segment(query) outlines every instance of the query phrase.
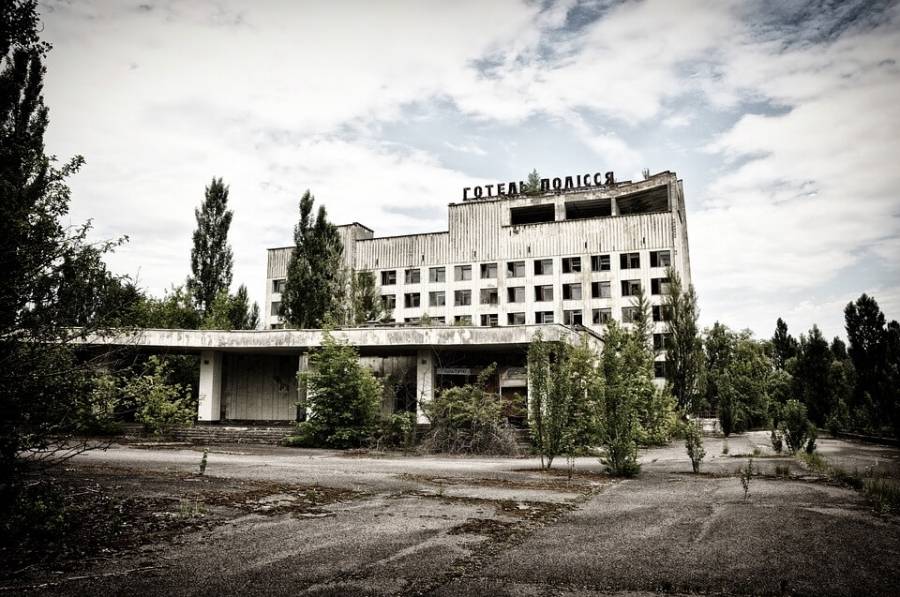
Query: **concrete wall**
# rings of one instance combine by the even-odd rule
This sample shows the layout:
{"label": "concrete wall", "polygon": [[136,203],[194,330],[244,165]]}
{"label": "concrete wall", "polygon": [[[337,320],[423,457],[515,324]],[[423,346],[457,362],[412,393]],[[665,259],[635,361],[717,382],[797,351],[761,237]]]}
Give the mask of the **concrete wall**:
{"label": "concrete wall", "polygon": [[297,382],[298,360],[294,355],[233,354],[225,353],[223,360],[222,391],[222,402],[224,409],[224,419],[233,420],[295,420],[297,411],[296,403],[298,399]]}

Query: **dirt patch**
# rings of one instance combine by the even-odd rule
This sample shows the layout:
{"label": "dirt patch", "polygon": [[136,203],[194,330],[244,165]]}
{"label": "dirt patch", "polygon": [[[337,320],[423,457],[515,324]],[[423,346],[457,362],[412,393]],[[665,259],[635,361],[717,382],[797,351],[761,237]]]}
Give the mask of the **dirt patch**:
{"label": "dirt patch", "polygon": [[[540,477],[502,478],[464,477],[434,476],[403,473],[395,476],[400,479],[442,487],[447,486],[465,486],[490,487],[510,489],[541,490],[588,495],[596,492],[612,482],[609,476],[585,473],[580,475],[575,475],[570,478],[565,474],[547,474]],[[530,470],[524,469],[516,472],[534,472],[538,469]]]}

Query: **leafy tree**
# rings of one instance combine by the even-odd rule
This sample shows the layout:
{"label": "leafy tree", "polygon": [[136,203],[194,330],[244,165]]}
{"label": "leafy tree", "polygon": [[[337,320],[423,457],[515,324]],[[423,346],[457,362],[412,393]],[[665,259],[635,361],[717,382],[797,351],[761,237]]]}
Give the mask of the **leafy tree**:
{"label": "leafy tree", "polygon": [[651,373],[644,367],[635,368],[631,365],[647,361],[640,354],[645,348],[630,334],[611,321],[604,337],[604,347],[600,362],[604,383],[590,387],[589,391],[595,394],[599,409],[599,439],[604,451],[603,462],[610,473],[619,476],[632,476],[638,473],[640,467],[637,461],[637,439],[639,428],[637,403],[647,397],[648,393],[653,391]]}
{"label": "leafy tree", "polygon": [[687,421],[685,429],[685,447],[692,464],[692,469],[695,474],[700,473],[700,466],[702,461],[705,456],[705,450],[703,447],[702,435],[699,421]]}
{"label": "leafy tree", "polygon": [[699,334],[697,322],[699,315],[696,295],[692,286],[685,290],[678,272],[673,268],[667,268],[670,289],[669,294],[665,296],[664,307],[668,309],[670,318],[667,327],[670,337],[670,344],[667,350],[667,362],[666,373],[667,381],[680,409],[689,411],[695,408],[695,402],[698,392],[698,379],[701,371],[702,353],[702,344]]}
{"label": "leafy tree", "polygon": [[380,294],[377,287],[374,273],[370,271],[363,271],[359,272],[351,272],[351,287],[350,292],[352,315],[352,323],[358,325],[370,322],[382,321],[390,316],[389,310],[385,308]]}
{"label": "leafy tree", "polygon": [[298,433],[306,445],[325,446],[336,448],[358,447],[369,441],[376,428],[383,389],[381,384],[369,369],[360,364],[357,349],[347,344],[339,342],[326,330],[323,334],[322,346],[309,355],[309,371],[298,374],[300,381],[307,393],[301,404],[310,415],[307,420],[299,424]]}
{"label": "leafy tree", "polygon": [[719,355],[727,355],[727,360],[720,361],[716,368],[707,373],[711,383],[716,386],[720,425],[726,437],[733,433],[765,424],[769,418],[769,375],[772,369],[771,361],[766,354],[764,345],[753,339],[749,331],[735,333],[722,326],[717,333],[716,342],[720,344]]}
{"label": "leafy tree", "polygon": [[818,426],[823,426],[834,407],[832,400],[832,393],[829,382],[829,375],[833,358],[827,342],[815,324],[807,335],[801,337],[796,364],[794,368],[794,393],[797,398],[806,405],[811,420]]}
{"label": "leafy tree", "polygon": [[538,194],[541,190],[541,178],[537,170],[533,168],[533,170],[528,176],[523,193],[526,194]]}
{"label": "leafy tree", "polygon": [[830,350],[834,359],[843,361],[849,359],[849,353],[848,355],[846,344],[838,337],[834,337],[830,346]]}
{"label": "leafy tree", "polygon": [[791,452],[795,453],[803,449],[809,439],[814,428],[808,419],[806,406],[800,402],[792,399],[787,402],[782,413],[783,420],[781,427],[785,440]]}
{"label": "leafy tree", "polygon": [[187,286],[195,299],[198,309],[207,316],[218,293],[223,290],[228,291],[232,280],[233,255],[227,239],[233,212],[227,208],[229,189],[220,178],[213,178],[211,183],[205,188],[205,197],[199,209],[195,210],[197,226],[193,234],[193,247],[191,253],[191,266],[192,276],[188,278]]}
{"label": "leafy tree", "polygon": [[150,356],[147,362],[148,368],[145,374],[133,378],[124,386],[123,394],[137,405],[136,420],[144,425],[147,430],[155,434],[166,435],[174,428],[191,424],[197,408],[192,403],[190,389],[178,384],[169,383],[168,378],[170,374],[169,368],[164,359],[157,356]]}
{"label": "leafy tree", "polygon": [[311,219],[315,198],[306,190],[300,201],[300,219],[294,230],[295,247],[289,263],[282,303],[284,317],[288,324],[301,329],[321,328],[328,317],[334,315],[342,303],[344,295],[341,261],[343,247],[336,227],[328,221],[324,206],[319,207],[315,220]]}
{"label": "leafy tree", "polygon": [[185,286],[174,286],[167,291],[162,299],[158,299],[150,297],[145,298],[137,316],[141,327],[165,329],[198,329],[202,322],[201,313],[196,310],[193,295]]}
{"label": "leafy tree", "polygon": [[774,365],[779,369],[785,369],[788,360],[797,355],[798,345],[798,341],[788,333],[788,325],[779,317],[776,323],[776,329],[772,339],[773,357]]}
{"label": "leafy tree", "polygon": [[227,291],[221,290],[217,295],[209,312],[204,319],[201,325],[201,329],[230,330],[253,330],[258,326],[258,307],[255,302],[250,308],[246,286],[241,285],[235,295],[229,295]]}
{"label": "leafy tree", "polygon": [[724,325],[716,321],[712,327],[704,331],[703,346],[705,361],[702,371],[702,386],[705,396],[704,407],[716,411],[719,407],[719,381],[728,365],[732,361],[735,342],[734,334]]}

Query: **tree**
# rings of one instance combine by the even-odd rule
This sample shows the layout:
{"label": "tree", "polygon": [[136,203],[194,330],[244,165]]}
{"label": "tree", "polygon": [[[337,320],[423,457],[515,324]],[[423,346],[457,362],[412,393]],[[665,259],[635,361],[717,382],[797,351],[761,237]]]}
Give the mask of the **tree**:
{"label": "tree", "polygon": [[527,181],[523,190],[522,190],[524,194],[538,194],[541,190],[541,178],[537,170],[533,168],[533,170],[528,176]]}
{"label": "tree", "polygon": [[692,464],[692,469],[695,474],[700,473],[700,466],[702,461],[705,456],[705,450],[703,447],[702,435],[699,421],[687,421],[685,431],[685,445],[686,451]]}
{"label": "tree", "polygon": [[732,361],[735,342],[734,334],[724,325],[716,321],[712,327],[705,330],[703,345],[705,363],[702,371],[703,387],[705,398],[704,407],[716,411],[719,407],[719,397],[720,393],[719,382],[722,377],[727,366]]}
{"label": "tree", "polygon": [[300,201],[300,219],[294,230],[295,247],[288,265],[287,278],[282,300],[283,313],[287,323],[301,329],[321,328],[328,317],[333,316],[342,303],[345,292],[341,274],[341,266],[343,247],[336,227],[328,221],[324,206],[319,207],[316,218],[312,220],[312,211],[315,199],[307,189]]}
{"label": "tree", "polygon": [[322,346],[309,355],[309,371],[299,373],[300,384],[306,388],[306,398],[300,403],[309,413],[308,419],[300,424],[298,432],[306,445],[324,446],[336,448],[358,447],[365,444],[371,437],[376,428],[383,389],[381,384],[369,369],[360,364],[357,349],[347,344],[338,342],[327,330],[323,333]]}
{"label": "tree", "polygon": [[351,287],[350,292],[352,317],[351,324],[358,325],[371,322],[378,322],[390,317],[390,312],[385,307],[377,287],[374,273],[370,271],[351,272]]}
{"label": "tree", "polygon": [[644,361],[638,354],[645,349],[629,334],[612,321],[604,336],[604,349],[601,356],[600,365],[604,383],[594,385],[589,388],[599,406],[599,439],[604,451],[603,462],[611,474],[619,476],[632,476],[638,473],[640,467],[637,461],[638,412],[636,406],[639,400],[647,397],[647,383],[652,388],[651,373],[640,367],[634,368],[634,364]]}
{"label": "tree", "polygon": [[258,307],[255,303],[250,308],[246,286],[241,285],[235,295],[230,295],[226,290],[221,290],[213,301],[210,311],[204,319],[201,325],[201,329],[224,330],[249,330],[256,329],[258,322]]}
{"label": "tree", "polygon": [[772,367],[770,359],[766,356],[764,346],[753,339],[749,330],[733,336],[732,357],[726,365],[717,381],[719,389],[719,416],[721,427],[726,437],[732,433],[767,424],[769,418],[768,377]]}
{"label": "tree", "polygon": [[896,379],[891,379],[892,364],[890,363],[889,346],[892,335],[891,328],[886,326],[884,315],[874,298],[863,294],[854,302],[849,303],[845,309],[846,330],[849,343],[848,353],[856,371],[856,385],[853,398],[853,411],[869,410],[870,425],[873,431],[878,431],[882,427],[893,422],[895,430],[900,434],[900,405],[898,405]]}
{"label": "tree", "polygon": [[147,361],[148,367],[144,374],[134,377],[125,385],[123,392],[127,398],[136,404],[137,408],[135,419],[144,425],[147,430],[155,434],[168,434],[173,428],[191,424],[197,407],[192,402],[190,389],[178,384],[169,383],[168,378],[171,373],[167,364],[163,358],[153,355]]}
{"label": "tree", "polygon": [[830,386],[829,379],[833,358],[827,342],[815,324],[807,336],[801,335],[796,364],[794,368],[794,395],[805,404],[809,414],[809,418],[818,426],[822,427],[835,406],[832,402],[832,390]]}
{"label": "tree", "polygon": [[772,339],[773,359],[775,366],[779,369],[785,369],[788,360],[797,355],[798,342],[788,332],[788,325],[779,317],[776,323],[776,329]]}
{"label": "tree", "polygon": [[667,350],[667,362],[666,373],[667,381],[680,409],[688,411],[695,408],[695,402],[698,392],[697,386],[702,358],[702,344],[699,334],[697,322],[699,315],[696,295],[692,285],[685,292],[680,276],[676,270],[670,267],[667,271],[670,291],[665,297],[663,307],[668,310],[669,318],[667,329],[670,336],[670,344]]}
{"label": "tree", "polygon": [[204,316],[209,314],[217,294],[222,290],[229,291],[232,279],[233,254],[227,239],[233,212],[227,208],[229,189],[220,178],[214,178],[205,190],[205,197],[199,209],[195,210],[197,226],[193,234],[193,247],[191,253],[191,267],[192,275],[188,278],[187,285],[195,300],[198,308]]}

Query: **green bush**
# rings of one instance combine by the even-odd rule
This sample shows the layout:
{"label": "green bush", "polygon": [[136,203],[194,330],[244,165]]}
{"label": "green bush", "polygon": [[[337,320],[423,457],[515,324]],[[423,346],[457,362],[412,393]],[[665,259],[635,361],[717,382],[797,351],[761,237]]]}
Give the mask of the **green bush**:
{"label": "green bush", "polygon": [[363,446],[370,442],[375,431],[383,390],[382,386],[369,369],[360,364],[358,352],[354,347],[336,341],[329,332],[325,330],[321,348],[310,354],[310,370],[299,374],[300,385],[306,388],[306,397],[299,403],[311,413],[308,419],[298,425],[296,445],[315,447],[350,448]]}
{"label": "green bush", "polygon": [[705,456],[700,425],[699,421],[688,421],[685,426],[685,445],[687,453],[691,461],[692,469],[695,474],[700,472],[700,465]]}
{"label": "green bush", "polygon": [[503,401],[499,395],[485,390],[486,383],[495,370],[494,364],[481,373],[476,383],[442,390],[431,402],[421,405],[432,426],[423,443],[423,449],[430,452],[514,455],[519,453],[515,432],[507,426],[503,412]]}
{"label": "green bush", "polygon": [[810,436],[812,426],[808,418],[806,406],[800,402],[792,399],[787,401],[782,410],[782,429],[786,443],[791,452],[795,453],[801,450],[805,447]]}
{"label": "green bush", "polygon": [[167,363],[159,357],[153,356],[146,361],[149,369],[145,374],[131,379],[124,387],[123,394],[137,405],[135,419],[142,423],[147,431],[160,435],[168,434],[173,428],[192,424],[195,412],[191,405],[190,389],[178,384],[171,384],[167,382],[169,371]]}
{"label": "green bush", "polygon": [[405,451],[414,449],[416,437],[416,414],[412,412],[399,412],[380,419],[374,442],[375,449],[401,449]]}
{"label": "green bush", "polygon": [[782,431],[774,427],[772,428],[770,435],[770,441],[773,449],[777,454],[781,454],[783,450],[784,444]]}

